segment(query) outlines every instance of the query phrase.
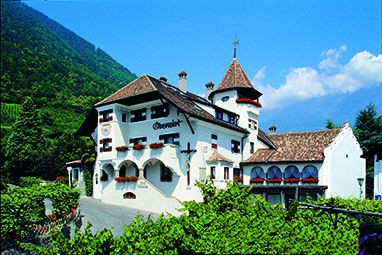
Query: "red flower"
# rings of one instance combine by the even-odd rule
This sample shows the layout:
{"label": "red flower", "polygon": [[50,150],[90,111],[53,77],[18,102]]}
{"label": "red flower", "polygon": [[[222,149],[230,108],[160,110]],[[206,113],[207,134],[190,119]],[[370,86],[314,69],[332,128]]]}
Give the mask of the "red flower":
{"label": "red flower", "polygon": [[120,146],[116,147],[116,150],[120,152],[121,152],[125,151],[129,149],[128,146]]}
{"label": "red flower", "polygon": [[308,177],[310,178],[302,178],[301,181],[305,183],[318,183],[319,182],[318,178]]}
{"label": "red flower", "polygon": [[129,176],[126,176],[122,177],[118,177],[114,179],[118,182],[137,182],[137,178],[138,179],[136,176],[132,176],[128,177]]}
{"label": "red flower", "polygon": [[283,179],[281,178],[274,178],[270,179],[267,179],[267,182],[274,183],[278,183],[282,182]]}
{"label": "red flower", "polygon": [[151,143],[149,146],[149,148],[154,149],[156,149],[164,147],[164,143]]}
{"label": "red flower", "polygon": [[252,104],[259,107],[262,107],[261,103],[259,103],[259,102],[249,98],[240,98],[236,99],[236,102],[239,103],[247,103]]}
{"label": "red flower", "polygon": [[251,178],[250,181],[252,183],[262,183],[264,180],[264,178]]}
{"label": "red flower", "polygon": [[235,181],[236,180],[239,182],[243,182],[243,178],[239,176],[235,176],[233,177]]}
{"label": "red flower", "polygon": [[133,149],[136,150],[141,150],[146,148],[146,146],[142,144],[137,144],[133,146]]}
{"label": "red flower", "polygon": [[285,181],[283,182],[292,183],[299,182],[300,180],[300,178],[287,178],[283,180]]}

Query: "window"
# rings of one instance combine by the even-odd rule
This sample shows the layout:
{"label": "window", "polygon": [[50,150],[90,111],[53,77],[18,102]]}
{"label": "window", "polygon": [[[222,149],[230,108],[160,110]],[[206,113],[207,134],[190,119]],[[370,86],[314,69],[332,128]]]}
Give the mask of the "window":
{"label": "window", "polygon": [[112,149],[112,146],[110,146],[111,141],[112,143],[112,138],[105,138],[107,139],[103,139],[98,142],[103,146],[100,148],[100,152],[104,152],[113,150]]}
{"label": "window", "polygon": [[170,169],[164,165],[163,164],[161,165],[160,178],[161,182],[172,182],[172,173]]}
{"label": "window", "polygon": [[211,166],[210,169],[210,175],[212,179],[215,179],[216,177],[216,167],[215,166]]}
{"label": "window", "polygon": [[127,121],[127,113],[122,113],[122,122],[126,123]]}
{"label": "window", "polygon": [[234,168],[233,170],[234,180],[235,178],[238,182],[242,182],[243,180],[243,169],[239,168]]}
{"label": "window", "polygon": [[250,142],[250,154],[253,154],[254,152],[254,142]]}
{"label": "window", "polygon": [[216,134],[211,134],[211,148],[213,149],[217,149],[217,140],[218,138]]}
{"label": "window", "polygon": [[272,194],[268,193],[267,196],[266,200],[273,205],[277,205],[277,204],[281,203],[281,194],[277,193]]}
{"label": "window", "polygon": [[227,180],[229,179],[229,167],[224,167],[224,179]]}
{"label": "window", "polygon": [[135,122],[142,121],[146,120],[146,109],[144,109],[146,108],[142,109],[131,111],[130,118],[130,122]]}
{"label": "window", "polygon": [[131,192],[126,192],[128,193],[124,193],[123,196],[124,199],[136,199],[136,195],[135,194]]}
{"label": "window", "polygon": [[257,130],[257,121],[252,119],[248,119],[248,126],[250,129]]}
{"label": "window", "polygon": [[227,102],[229,99],[229,97],[227,96],[224,97],[220,100],[223,102]]}
{"label": "window", "polygon": [[99,116],[103,116],[99,119],[99,123],[110,121],[112,121],[113,117],[112,119],[111,113],[114,111],[111,109],[103,111],[101,111],[99,112]]}
{"label": "window", "polygon": [[174,133],[170,134],[166,134],[162,135],[159,136],[159,140],[163,142],[165,144],[172,144],[179,145],[179,133]]}
{"label": "window", "polygon": [[216,109],[215,114],[216,119],[223,120],[223,112],[217,110]]}
{"label": "window", "polygon": [[240,142],[236,140],[231,140],[231,152],[236,153],[240,153]]}
{"label": "window", "polygon": [[312,165],[307,165],[309,166],[305,166],[302,171],[302,178],[318,178],[318,171],[316,167]]}
{"label": "window", "polygon": [[276,166],[271,166],[268,170],[268,179],[280,179],[282,178],[282,174],[280,168]]}
{"label": "window", "polygon": [[236,124],[236,116],[234,115],[228,115],[227,123],[228,122],[232,124]]}
{"label": "window", "polygon": [[284,178],[289,179],[295,179],[300,178],[300,173],[297,167],[293,165],[286,167],[284,174]]}
{"label": "window", "polygon": [[169,109],[167,104],[163,104],[165,105],[155,106],[151,107],[151,113],[152,111],[151,118],[153,119],[163,117],[165,117],[169,115]]}
{"label": "window", "polygon": [[262,168],[258,166],[254,167],[251,171],[250,179],[251,177],[251,179],[258,178],[264,178],[264,172]]}
{"label": "window", "polygon": [[140,138],[135,138],[129,139],[130,146],[135,146],[133,145],[141,144],[146,145],[147,141],[147,138],[145,137],[138,137]]}

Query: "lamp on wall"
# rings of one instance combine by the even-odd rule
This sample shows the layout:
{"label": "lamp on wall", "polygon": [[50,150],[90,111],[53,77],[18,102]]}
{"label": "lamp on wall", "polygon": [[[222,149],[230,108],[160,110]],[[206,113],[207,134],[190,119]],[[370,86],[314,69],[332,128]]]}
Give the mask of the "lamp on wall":
{"label": "lamp on wall", "polygon": [[361,178],[357,178],[358,183],[360,187],[360,199],[362,199],[362,186],[364,182],[364,178],[360,177]]}

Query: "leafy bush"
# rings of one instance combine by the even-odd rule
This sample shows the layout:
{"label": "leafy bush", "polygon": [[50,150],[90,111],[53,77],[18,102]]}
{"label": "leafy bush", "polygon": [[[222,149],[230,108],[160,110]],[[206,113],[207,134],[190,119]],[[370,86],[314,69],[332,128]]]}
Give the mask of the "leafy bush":
{"label": "leafy bush", "polygon": [[40,184],[42,180],[40,178],[29,176],[25,176],[27,177],[20,177],[19,184],[20,187],[29,187],[36,186]]}

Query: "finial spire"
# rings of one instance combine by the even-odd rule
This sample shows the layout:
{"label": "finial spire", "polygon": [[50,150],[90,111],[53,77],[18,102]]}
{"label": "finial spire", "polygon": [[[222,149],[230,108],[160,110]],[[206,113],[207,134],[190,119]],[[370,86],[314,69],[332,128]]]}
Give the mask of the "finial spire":
{"label": "finial spire", "polygon": [[237,37],[235,33],[235,40],[232,44],[234,45],[234,58],[236,58],[236,47],[239,43],[239,39]]}

